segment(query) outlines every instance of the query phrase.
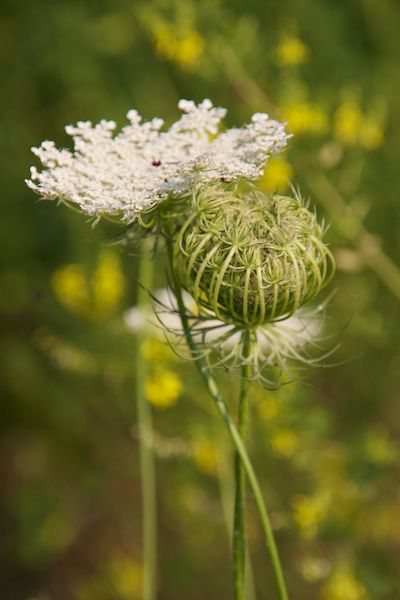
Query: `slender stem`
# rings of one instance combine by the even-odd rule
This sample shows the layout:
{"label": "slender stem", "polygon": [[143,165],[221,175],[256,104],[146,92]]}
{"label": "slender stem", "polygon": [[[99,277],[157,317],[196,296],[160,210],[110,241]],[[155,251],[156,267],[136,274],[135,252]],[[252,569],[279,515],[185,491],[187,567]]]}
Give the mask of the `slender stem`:
{"label": "slender stem", "polygon": [[[156,594],[156,562],[157,552],[156,529],[156,500],[155,477],[155,464],[153,452],[153,428],[151,407],[147,400],[145,393],[145,384],[147,372],[147,364],[141,351],[147,336],[146,332],[144,328],[138,330],[137,339],[136,370],[136,387],[137,417],[139,433],[140,473],[141,478],[142,506],[143,523],[142,527],[143,553],[143,581],[142,596],[143,600],[155,600]],[[138,281],[140,285],[138,289],[138,306],[144,310],[149,303],[147,290],[151,289],[153,277],[153,261],[149,259],[150,246],[151,240],[146,238],[143,243],[139,264]]]}
{"label": "slender stem", "polygon": [[[221,502],[229,538],[230,545],[232,544],[233,536],[233,530],[232,526],[233,522],[235,494],[234,476],[234,472],[231,468],[233,454],[230,450],[230,446],[227,445],[228,440],[220,428],[220,422],[213,422],[215,448],[217,449],[218,471],[218,476],[221,498]],[[252,565],[248,554],[246,551],[245,588],[246,600],[255,600],[254,577]]]}
{"label": "slender stem", "polygon": [[[251,489],[260,518],[266,545],[270,555],[273,569],[279,593],[280,600],[288,600],[288,596],[278,553],[274,538],[268,513],[263,498],[259,484],[252,465],[242,440],[219,391],[215,380],[206,363],[199,353],[192,335],[186,314],[180,285],[174,274],[174,270],[170,269],[178,305],[181,320],[186,340],[193,359],[206,386],[228,430],[236,450],[239,455]],[[169,258],[172,263],[172,250],[171,243],[168,243]]]}
{"label": "slender stem", "polygon": [[[233,566],[234,588],[234,596],[235,600],[244,600],[245,596],[245,582],[246,552],[245,529],[245,490],[246,484],[244,468],[239,453],[236,451],[234,460],[235,482],[236,487],[233,529]],[[239,401],[238,418],[238,432],[244,445],[245,445],[247,436],[250,382],[252,368],[250,363],[246,360],[249,356],[251,340],[249,332],[244,332],[242,341],[244,362],[241,371],[241,388]]]}

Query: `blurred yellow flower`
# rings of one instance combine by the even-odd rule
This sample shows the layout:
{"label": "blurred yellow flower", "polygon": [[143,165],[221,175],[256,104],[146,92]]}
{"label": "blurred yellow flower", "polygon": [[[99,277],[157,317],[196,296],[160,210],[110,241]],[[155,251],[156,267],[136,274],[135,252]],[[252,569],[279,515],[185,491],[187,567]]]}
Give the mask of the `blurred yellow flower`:
{"label": "blurred yellow flower", "polygon": [[337,140],[345,146],[349,146],[357,144],[363,121],[363,115],[360,106],[355,98],[346,98],[338,108],[334,116],[334,135]]}
{"label": "blurred yellow flower", "polygon": [[123,275],[118,255],[108,250],[103,250],[100,256],[99,262],[91,283],[93,291],[95,305],[100,313],[108,313],[113,312],[115,308],[119,307],[125,288]]}
{"label": "blurred yellow flower", "polygon": [[201,35],[197,31],[192,31],[179,40],[176,58],[176,62],[185,67],[189,67],[195,65],[198,61],[202,54],[204,49],[204,41]]}
{"label": "blurred yellow flower", "polygon": [[125,290],[124,280],[118,256],[108,249],[100,253],[98,264],[93,276],[89,277],[81,264],[71,264],[61,267],[55,271],[52,277],[52,286],[56,295],[61,303],[70,311],[85,317],[97,319],[109,316],[118,309]]}
{"label": "blurred yellow flower", "polygon": [[318,104],[302,101],[289,103],[283,111],[283,115],[288,123],[288,130],[296,135],[307,134],[305,133],[322,134],[327,130],[328,124],[328,119],[327,115],[324,111]]}
{"label": "blurred yellow flower", "polygon": [[285,36],[276,49],[276,60],[279,65],[283,67],[301,65],[308,59],[309,53],[309,48],[298,38],[294,36]]}
{"label": "blurred yellow flower", "polygon": [[343,563],[337,567],[329,578],[322,591],[321,600],[368,600],[370,597],[363,585],[358,581],[347,563]]}
{"label": "blurred yellow flower", "polygon": [[384,431],[372,430],[368,432],[365,441],[365,452],[368,459],[377,464],[385,465],[393,463],[399,456],[399,450],[393,442]]}
{"label": "blurred yellow flower", "polygon": [[277,454],[285,457],[289,457],[293,455],[298,446],[299,441],[296,433],[289,429],[282,428],[273,433],[271,440],[271,444],[273,451]]}
{"label": "blurred yellow flower", "polygon": [[109,590],[113,589],[113,595],[120,600],[140,600],[142,597],[142,565],[133,561],[131,557],[121,556],[119,557],[114,557],[107,563],[102,565],[98,573],[94,574],[83,581],[75,592],[77,600],[105,600],[109,597]]}
{"label": "blurred yellow flower", "polygon": [[384,137],[383,130],[379,122],[378,117],[373,115],[367,116],[363,114],[362,110],[357,98],[354,94],[349,94],[344,99],[337,109],[334,116],[334,137],[344,146],[353,146],[358,145],[368,150],[372,150],[382,145]]}
{"label": "blurred yellow flower", "polygon": [[194,30],[179,32],[178,28],[164,21],[158,21],[151,26],[151,32],[156,52],[163,58],[174,62],[184,68],[192,68],[197,64],[204,50],[204,40],[200,33]]}
{"label": "blurred yellow flower", "polygon": [[377,148],[382,145],[384,138],[383,130],[381,126],[377,122],[367,118],[364,122],[360,134],[360,145],[367,150],[373,150]]}
{"label": "blurred yellow flower", "polygon": [[278,192],[282,192],[286,190],[293,176],[293,169],[289,162],[282,158],[271,158],[265,168],[264,173],[259,182],[260,186],[267,191]]}
{"label": "blurred yellow flower", "polygon": [[330,495],[327,491],[321,491],[312,496],[299,495],[293,499],[292,504],[294,511],[294,519],[300,530],[300,531],[304,538],[309,539],[313,538],[317,533],[319,526],[326,518],[329,510],[330,500],[331,500]]}
{"label": "blurred yellow flower", "polygon": [[172,370],[157,370],[157,372],[147,379],[145,386],[145,390],[147,398],[155,407],[163,409],[173,406],[177,401],[182,390],[182,383],[179,377]]}
{"label": "blurred yellow flower", "polygon": [[216,475],[218,463],[217,462],[217,455],[215,447],[209,440],[204,439],[196,441],[194,445],[193,456],[195,462],[199,470],[209,475]]}
{"label": "blurred yellow flower", "polygon": [[141,347],[140,351],[142,355],[149,363],[153,363],[157,365],[161,362],[168,362],[174,355],[170,347],[165,343],[161,341],[154,338],[149,338],[144,341]]}
{"label": "blurred yellow flower", "polygon": [[88,309],[90,302],[89,296],[90,296],[87,277],[81,265],[75,264],[70,264],[57,269],[52,276],[52,286],[58,298],[63,305],[72,312],[85,315]]}
{"label": "blurred yellow flower", "polygon": [[278,413],[279,412],[280,404],[276,397],[269,394],[267,397],[258,403],[257,407],[259,415],[262,420],[269,421],[273,420]]}
{"label": "blurred yellow flower", "polygon": [[110,579],[114,590],[116,594],[121,600],[136,599],[141,598],[142,586],[142,568],[140,564],[132,561],[131,558],[121,557],[112,561],[108,569]]}

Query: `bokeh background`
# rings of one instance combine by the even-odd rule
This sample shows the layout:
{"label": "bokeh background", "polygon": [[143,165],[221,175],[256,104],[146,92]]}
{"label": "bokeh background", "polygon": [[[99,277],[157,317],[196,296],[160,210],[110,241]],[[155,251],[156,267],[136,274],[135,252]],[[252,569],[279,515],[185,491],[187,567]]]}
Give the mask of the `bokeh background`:
{"label": "bokeh background", "polygon": [[[399,203],[400,117],[400,8],[397,0],[247,0],[203,0],[89,1],[82,0],[2,0],[0,30],[1,62],[1,155],[0,286],[1,494],[0,595],[3,600],[133,600],[141,598],[141,516],[134,378],[136,336],[127,328],[124,314],[136,302],[137,252],[117,245],[118,232],[102,223],[94,228],[77,214],[39,199],[23,184],[35,160],[29,148],[48,138],[67,145],[64,124],[110,117],[123,125],[127,109],[136,107],[146,119],[158,115],[170,123],[178,117],[177,100],[209,98],[228,109],[227,125],[242,125],[257,110],[287,121],[294,135],[287,152],[272,161],[260,184],[265,190],[285,190],[292,179],[331,225],[328,237],[339,264],[326,317],[327,347],[340,346],[322,367],[308,371],[303,380],[274,393],[254,387],[250,446],[269,506],[290,589],[297,600],[397,600],[400,596],[399,570],[400,540],[400,400],[400,269]],[[229,599],[231,582],[227,519],[232,498],[229,444],[192,365],[177,358],[160,340],[150,338],[142,351],[152,367],[146,385],[155,420],[156,436],[159,554],[158,599],[165,600]],[[248,499],[248,530],[257,599],[275,599],[271,572],[253,505]],[[238,382],[224,383],[233,411]],[[155,287],[164,287],[163,265],[158,266]]]}

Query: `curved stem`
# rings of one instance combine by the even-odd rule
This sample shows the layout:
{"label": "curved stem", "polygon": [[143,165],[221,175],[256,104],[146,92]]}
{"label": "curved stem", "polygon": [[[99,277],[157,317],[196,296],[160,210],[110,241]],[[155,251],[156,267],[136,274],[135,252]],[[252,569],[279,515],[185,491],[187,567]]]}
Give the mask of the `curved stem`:
{"label": "curved stem", "polygon": [[[236,487],[235,494],[234,520],[233,529],[233,566],[234,588],[234,596],[235,600],[244,600],[245,596],[245,576],[246,554],[245,527],[245,490],[246,484],[244,468],[240,456],[236,450],[234,462],[235,464],[235,483]],[[238,432],[244,445],[246,441],[248,425],[249,397],[251,372],[252,372],[251,364],[246,360],[249,356],[251,344],[250,336],[249,332],[245,332],[242,339],[244,364],[241,369],[241,385],[238,414]]]}
{"label": "curved stem", "polygon": [[[142,348],[147,336],[145,329],[141,327],[137,334],[136,373],[136,388],[137,416],[139,435],[140,474],[141,479],[142,507],[143,523],[142,527],[143,553],[143,583],[142,596],[143,600],[155,600],[156,594],[156,558],[157,554],[156,531],[156,500],[155,477],[155,464],[153,452],[153,428],[151,407],[145,395],[145,384],[147,372],[147,364],[142,353]],[[151,250],[151,239],[144,239],[139,264],[138,282],[140,285],[138,289],[138,306],[144,310],[149,303],[147,290],[151,289],[153,277],[153,262],[148,256]]]}
{"label": "curved stem", "polygon": [[[270,555],[273,569],[279,593],[280,600],[288,600],[288,596],[281,565],[275,542],[269,517],[262,495],[260,487],[252,465],[242,440],[219,391],[215,380],[208,368],[206,361],[202,358],[197,349],[196,344],[192,336],[186,313],[179,281],[175,277],[173,268],[171,270],[171,275],[185,337],[193,359],[206,386],[228,430],[236,450],[239,455],[251,489],[260,518],[266,545]],[[172,258],[172,245],[168,241],[168,249],[170,262]]]}

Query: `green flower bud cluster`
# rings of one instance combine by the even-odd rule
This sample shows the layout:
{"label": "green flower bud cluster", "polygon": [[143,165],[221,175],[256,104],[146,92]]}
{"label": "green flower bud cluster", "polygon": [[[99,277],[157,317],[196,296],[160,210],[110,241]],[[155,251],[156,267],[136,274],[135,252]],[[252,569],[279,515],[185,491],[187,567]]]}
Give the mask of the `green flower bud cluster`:
{"label": "green flower bud cluster", "polygon": [[218,319],[241,328],[249,329],[285,318],[293,314],[300,306],[313,299],[332,277],[335,267],[331,252],[323,241],[324,227],[317,222],[315,213],[310,211],[296,192],[293,197],[277,195],[267,196],[254,188],[243,191],[224,188],[222,184],[194,190],[191,208],[175,239],[174,248],[173,267],[182,285],[194,298],[199,306],[215,315]]}

